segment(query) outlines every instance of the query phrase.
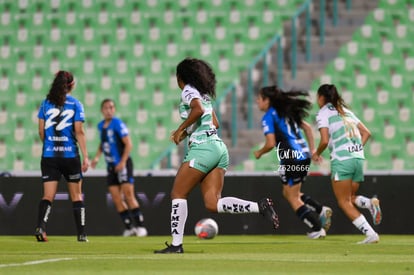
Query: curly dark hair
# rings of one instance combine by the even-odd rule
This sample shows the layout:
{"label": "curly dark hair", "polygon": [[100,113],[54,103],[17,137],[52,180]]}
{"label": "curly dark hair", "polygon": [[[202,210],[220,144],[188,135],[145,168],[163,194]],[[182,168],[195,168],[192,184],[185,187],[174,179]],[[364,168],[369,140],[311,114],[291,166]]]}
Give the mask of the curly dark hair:
{"label": "curly dark hair", "polygon": [[212,68],[207,62],[199,59],[193,58],[186,58],[177,65],[176,72],[177,77],[182,80],[185,84],[189,84],[198,90],[202,94],[208,94],[211,98],[215,98],[216,94],[215,88],[216,86],[216,78]]}
{"label": "curly dark hair", "polygon": [[57,107],[61,107],[64,105],[66,98],[66,94],[73,88],[74,84],[74,79],[72,73],[65,71],[58,71],[55,76],[54,80],[48,93],[46,98],[53,104],[57,106]]}
{"label": "curly dark hair", "polygon": [[312,106],[311,102],[303,98],[300,98],[300,96],[307,96],[310,94],[306,91],[297,91],[293,90],[289,91],[285,91],[281,89],[277,86],[268,86],[262,88],[258,93],[264,98],[269,98],[270,102],[270,105],[276,109],[280,117],[283,117],[288,119],[290,123],[293,122],[300,126],[305,118],[309,115],[309,111]]}
{"label": "curly dark hair", "polygon": [[331,84],[322,84],[318,89],[317,93],[319,96],[323,96],[325,100],[325,103],[331,103],[336,109],[340,115],[344,115],[345,113],[344,109],[342,108],[348,108],[343,99],[340,95],[335,85]]}

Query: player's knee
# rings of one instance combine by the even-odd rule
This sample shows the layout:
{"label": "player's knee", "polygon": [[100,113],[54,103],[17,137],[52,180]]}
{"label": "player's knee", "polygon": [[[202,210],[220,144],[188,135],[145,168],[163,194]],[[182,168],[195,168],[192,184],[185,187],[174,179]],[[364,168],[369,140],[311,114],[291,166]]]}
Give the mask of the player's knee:
{"label": "player's knee", "polygon": [[206,200],[205,203],[205,207],[208,211],[213,213],[217,213],[217,201],[213,200]]}
{"label": "player's knee", "polygon": [[187,198],[187,194],[181,193],[183,192],[175,191],[173,190],[170,194],[170,198],[173,199],[185,199]]}
{"label": "player's knee", "polygon": [[289,203],[293,203],[291,202],[298,200],[299,198],[297,194],[293,194],[289,192],[284,190],[283,192],[283,196]]}
{"label": "player's knee", "polygon": [[350,206],[350,202],[347,200],[339,200],[337,203],[339,208],[343,210],[348,208]]}
{"label": "player's knee", "polygon": [[46,200],[52,202],[53,202],[54,198],[54,196],[50,195],[44,195],[42,198],[42,200]]}

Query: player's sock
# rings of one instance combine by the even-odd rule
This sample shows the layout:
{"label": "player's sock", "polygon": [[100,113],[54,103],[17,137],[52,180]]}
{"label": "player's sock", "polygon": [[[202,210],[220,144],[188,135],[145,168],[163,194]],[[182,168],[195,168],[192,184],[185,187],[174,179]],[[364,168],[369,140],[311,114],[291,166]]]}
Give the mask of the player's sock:
{"label": "player's sock", "polygon": [[133,218],[135,222],[136,226],[142,227],[144,222],[144,217],[140,209],[141,208],[134,208],[136,209],[132,209],[131,212]]}
{"label": "player's sock", "polygon": [[132,225],[132,223],[129,210],[125,210],[121,212],[119,212],[119,214],[120,216],[126,229],[131,229]]}
{"label": "player's sock", "polygon": [[364,196],[358,195],[355,199],[355,205],[359,207],[359,208],[363,208],[368,209],[370,207],[371,203],[371,199]]}
{"label": "player's sock", "polygon": [[74,216],[78,234],[79,235],[77,236],[86,234],[85,233],[85,207],[83,201],[77,201],[73,202],[73,214]]}
{"label": "player's sock", "polygon": [[321,223],[319,217],[317,213],[313,211],[305,205],[303,205],[296,210],[296,214],[299,218],[301,220],[313,231],[317,231],[321,230]]}
{"label": "player's sock", "polygon": [[368,235],[372,235],[376,234],[376,233],[371,226],[367,221],[365,217],[361,214],[360,216],[353,221],[352,222],[356,228],[362,232],[364,234],[368,236]]}
{"label": "player's sock", "polygon": [[48,220],[49,215],[51,211],[51,202],[48,200],[41,200],[39,204],[38,211],[38,227],[40,227],[45,230],[46,228],[46,224]]}
{"label": "player's sock", "polygon": [[301,199],[306,205],[317,213],[320,214],[323,206],[317,201],[311,198],[309,195],[303,194],[301,197]]}
{"label": "player's sock", "polygon": [[255,202],[244,200],[234,197],[226,197],[219,199],[217,203],[217,209],[218,213],[229,213],[233,214],[254,213],[259,213],[259,207],[257,203]]}
{"label": "player's sock", "polygon": [[187,203],[187,199],[173,199],[172,201],[171,216],[171,225],[172,245],[174,246],[178,246],[182,244],[183,242],[184,229],[188,213]]}

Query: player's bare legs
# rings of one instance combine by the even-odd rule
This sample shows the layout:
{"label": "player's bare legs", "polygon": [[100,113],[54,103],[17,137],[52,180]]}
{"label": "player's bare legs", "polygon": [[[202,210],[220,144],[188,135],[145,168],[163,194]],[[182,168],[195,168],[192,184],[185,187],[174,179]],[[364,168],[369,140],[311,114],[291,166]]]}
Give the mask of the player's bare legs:
{"label": "player's bare legs", "polygon": [[352,187],[352,180],[350,179],[348,180],[337,181],[333,180],[332,183],[333,191],[337,200],[338,205],[342,210],[347,217],[352,221],[359,217],[361,213],[357,210],[352,201],[353,188]]}
{"label": "player's bare legs", "polygon": [[305,204],[304,203],[301,199],[301,191],[300,193],[301,187],[301,182],[297,184],[291,186],[287,184],[283,184],[283,188],[282,193],[283,191],[283,196],[289,203],[292,209],[295,211]]}
{"label": "player's bare legs", "polygon": [[52,203],[56,194],[58,186],[58,181],[49,181],[43,183],[43,195],[42,200],[47,200],[51,202]]}
{"label": "player's bare legs", "polygon": [[201,187],[201,191],[206,209],[211,212],[218,213],[217,205],[218,201],[221,197],[222,190],[224,185],[224,176],[226,171],[221,168],[215,168],[208,174],[205,177],[202,181],[200,187]]}
{"label": "player's bare legs", "polygon": [[338,181],[332,180],[332,184],[333,190],[339,206],[343,211],[347,217],[351,220],[355,227],[359,229],[367,237],[362,241],[358,243],[362,244],[369,243],[374,243],[379,241],[379,237],[377,233],[373,229],[364,216],[359,211],[355,206],[352,199],[353,194],[355,194],[358,187],[354,184],[352,184],[352,179]]}

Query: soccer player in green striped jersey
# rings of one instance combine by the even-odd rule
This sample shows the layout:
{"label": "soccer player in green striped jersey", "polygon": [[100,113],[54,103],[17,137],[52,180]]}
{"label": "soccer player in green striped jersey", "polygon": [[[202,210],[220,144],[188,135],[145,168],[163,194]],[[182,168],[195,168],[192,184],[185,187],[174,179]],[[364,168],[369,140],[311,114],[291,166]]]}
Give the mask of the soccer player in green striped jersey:
{"label": "soccer player in green striped jersey", "polygon": [[317,124],[321,137],[319,145],[312,157],[313,162],[320,162],[322,152],[328,147],[330,152],[331,166],[331,173],[332,187],[339,206],[345,214],[352,222],[366,237],[360,244],[372,243],[376,243],[380,240],[378,235],[360,212],[355,205],[361,208],[368,208],[373,216],[374,224],[378,224],[381,220],[381,211],[379,205],[379,200],[375,197],[371,199],[361,196],[356,195],[360,184],[364,179],[363,170],[364,150],[364,146],[371,134],[367,127],[348,109],[342,98],[339,94],[335,85],[324,84],[319,87],[317,94],[317,102],[320,109],[317,115]]}

